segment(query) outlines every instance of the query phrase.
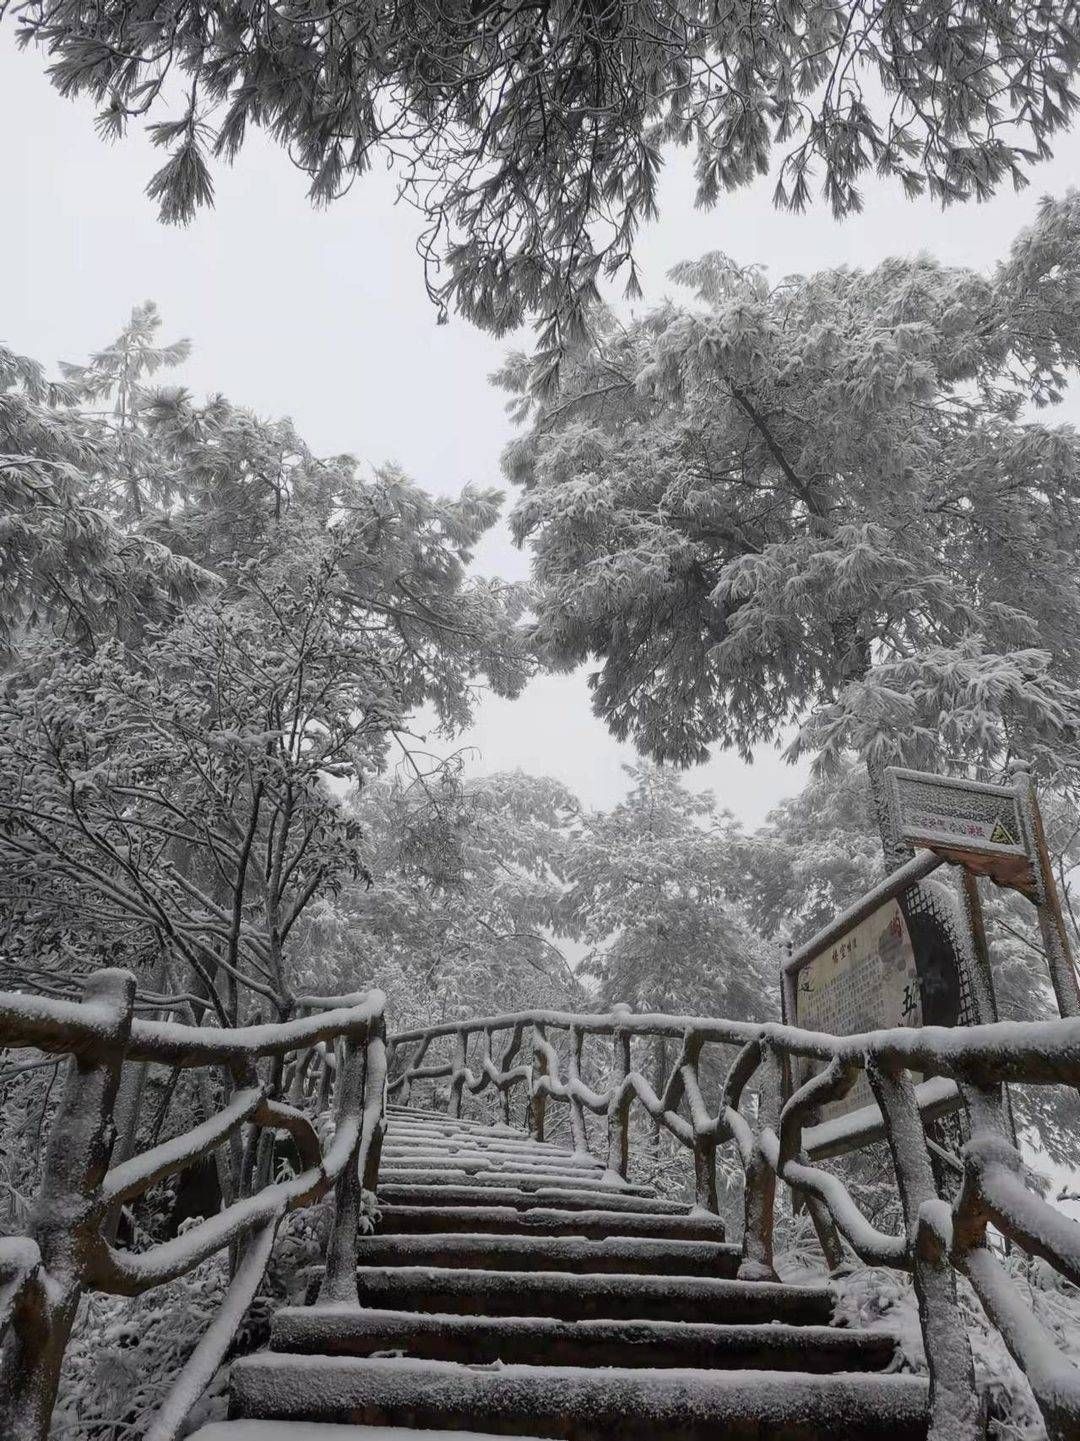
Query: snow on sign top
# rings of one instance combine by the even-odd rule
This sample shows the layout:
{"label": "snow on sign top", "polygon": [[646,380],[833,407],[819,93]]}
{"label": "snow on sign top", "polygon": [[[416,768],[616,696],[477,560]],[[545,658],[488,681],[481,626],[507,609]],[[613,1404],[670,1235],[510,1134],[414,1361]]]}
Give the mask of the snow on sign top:
{"label": "snow on sign top", "polygon": [[1011,788],[895,768],[886,770],[890,806],[897,831],[905,841],[931,850],[1008,886],[1028,891],[1034,886],[1034,870],[1021,797]]}

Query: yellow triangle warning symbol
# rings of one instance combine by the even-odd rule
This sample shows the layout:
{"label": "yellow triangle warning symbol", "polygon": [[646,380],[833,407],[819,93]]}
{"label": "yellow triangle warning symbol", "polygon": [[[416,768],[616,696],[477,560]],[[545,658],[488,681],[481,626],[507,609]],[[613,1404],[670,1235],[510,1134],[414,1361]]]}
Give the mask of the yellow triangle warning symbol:
{"label": "yellow triangle warning symbol", "polygon": [[1015,845],[1018,843],[1016,839],[1010,832],[1001,819],[999,818],[995,824],[989,838],[991,843],[1009,845]]}

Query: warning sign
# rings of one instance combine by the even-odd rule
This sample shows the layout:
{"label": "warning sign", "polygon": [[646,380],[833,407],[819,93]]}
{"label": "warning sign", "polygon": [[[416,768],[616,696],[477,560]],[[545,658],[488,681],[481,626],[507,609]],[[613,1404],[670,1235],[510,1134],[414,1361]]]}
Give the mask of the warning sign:
{"label": "warning sign", "polygon": [[890,803],[897,832],[909,843],[932,850],[950,860],[961,862],[971,871],[989,876],[1001,884],[1029,892],[1034,884],[1034,874],[1019,797],[1011,788],[893,768],[886,771]]}

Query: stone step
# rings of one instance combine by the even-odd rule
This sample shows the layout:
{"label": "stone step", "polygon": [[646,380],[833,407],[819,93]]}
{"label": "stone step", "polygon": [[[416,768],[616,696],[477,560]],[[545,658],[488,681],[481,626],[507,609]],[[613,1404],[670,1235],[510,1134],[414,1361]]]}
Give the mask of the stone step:
{"label": "stone step", "polygon": [[544,1316],[567,1320],[590,1319],[639,1319],[744,1324],[780,1321],[790,1324],[828,1324],[834,1307],[827,1287],[798,1286],[775,1282],[743,1282],[729,1279],[625,1274],[580,1274],[552,1271],[492,1271],[413,1266],[358,1266],[357,1277],[360,1305],[379,1309],[491,1316]]}
{"label": "stone step", "polygon": [[[570,1134],[554,1139],[540,1140],[521,1129],[503,1126],[486,1126],[481,1123],[453,1121],[444,1118],[440,1121],[405,1123],[398,1118],[388,1115],[386,1136],[398,1141],[418,1143],[425,1140],[436,1143],[449,1139],[473,1141],[477,1144],[529,1148],[562,1152],[566,1154],[576,1154]],[[603,1129],[606,1145],[606,1125]]]}
{"label": "stone step", "polygon": [[920,1376],[847,1373],[828,1376],[795,1375],[790,1372],[517,1366],[476,1367],[441,1361],[370,1359],[344,1356],[294,1355],[270,1352],[241,1359],[232,1367],[231,1406],[233,1416],[254,1419],[308,1420],[484,1431],[504,1435],[530,1435],[571,1441],[782,1441],[916,1441],[926,1441],[927,1384]]}
{"label": "stone step", "polygon": [[559,1142],[541,1141],[522,1132],[490,1128],[486,1129],[451,1126],[403,1126],[391,1121],[387,1125],[386,1137],[402,1144],[437,1144],[448,1139],[460,1143],[468,1142],[481,1146],[492,1146],[572,1153],[572,1147]]}
{"label": "stone step", "polygon": [[578,1273],[639,1274],[719,1277],[734,1278],[741,1258],[741,1247],[717,1241],[669,1240],[619,1236],[596,1239],[580,1236],[509,1235],[455,1233],[439,1235],[374,1235],[358,1240],[358,1262],[365,1266],[427,1266],[473,1270],[513,1270],[532,1269]]}
{"label": "stone step", "polygon": [[448,1146],[458,1150],[494,1151],[501,1156],[535,1156],[539,1159],[591,1161],[601,1161],[590,1151],[575,1151],[569,1146],[550,1146],[540,1141],[528,1141],[507,1136],[485,1136],[475,1131],[455,1131],[444,1136],[435,1136],[424,1130],[418,1137],[391,1128],[386,1133],[384,1145],[406,1151],[431,1150],[444,1151]]}
{"label": "stone step", "polygon": [[472,1363],[502,1363],[553,1366],[754,1369],[822,1374],[882,1370],[895,1359],[894,1339],[883,1333],[822,1326],[694,1324],[653,1321],[559,1320],[541,1317],[498,1317],[313,1307],[281,1309],[273,1319],[270,1346],[277,1351],[308,1354],[369,1356],[398,1350],[406,1357]]}
{"label": "stone step", "polygon": [[392,1127],[413,1127],[432,1130],[464,1130],[479,1131],[489,1135],[504,1135],[532,1139],[527,1130],[503,1122],[490,1123],[466,1117],[453,1118],[442,1112],[424,1111],[411,1108],[403,1109],[391,1106],[387,1110],[387,1122]]}
{"label": "stone step", "polygon": [[561,1157],[518,1157],[498,1153],[466,1152],[452,1152],[445,1149],[439,1153],[419,1152],[406,1155],[400,1153],[388,1159],[387,1164],[409,1170],[411,1174],[422,1170],[466,1169],[473,1166],[495,1167],[511,1171],[560,1172],[579,1179],[603,1178],[614,1184],[625,1186],[642,1184],[625,1181],[600,1163],[590,1162],[577,1162]]}
{"label": "stone step", "polygon": [[655,1197],[655,1189],[646,1185],[627,1183],[609,1173],[603,1174],[563,1172],[548,1170],[527,1171],[514,1167],[459,1167],[450,1162],[443,1165],[435,1164],[420,1168],[403,1167],[395,1163],[379,1164],[380,1191],[383,1184],[412,1185],[472,1185],[480,1187],[511,1187],[527,1191],[542,1189],[587,1190],[593,1194],[610,1194],[646,1198]]}
{"label": "stone step", "polygon": [[443,1207],[464,1206],[482,1206],[528,1208],[543,1206],[565,1210],[603,1210],[654,1215],[684,1216],[690,1208],[682,1204],[615,1188],[598,1192],[583,1185],[571,1188],[486,1185],[475,1183],[430,1183],[379,1179],[378,1194],[380,1203]]}
{"label": "stone step", "polygon": [[600,1163],[574,1162],[568,1159],[519,1157],[496,1153],[446,1151],[441,1154],[426,1152],[405,1153],[384,1151],[380,1162],[384,1167],[413,1173],[428,1170],[441,1171],[445,1169],[503,1171],[531,1175],[552,1174],[577,1180],[600,1179],[610,1175]]}
{"label": "stone step", "polygon": [[528,1237],[581,1236],[599,1239],[617,1236],[630,1236],[642,1239],[721,1242],[725,1237],[725,1227],[720,1218],[701,1211],[687,1214],[603,1210],[573,1210],[544,1207],[521,1209],[515,1206],[457,1205],[441,1208],[435,1206],[388,1203],[380,1195],[380,1212],[375,1231],[382,1236],[444,1235],[462,1233]]}
{"label": "stone step", "polygon": [[541,1145],[557,1145],[561,1142],[551,1139],[541,1140],[523,1128],[502,1123],[491,1125],[466,1118],[456,1119],[445,1116],[424,1116],[388,1111],[386,1118],[389,1131],[399,1135],[421,1133],[434,1134],[452,1132],[482,1136],[488,1138]]}
{"label": "stone step", "polygon": [[589,1154],[558,1150],[540,1151],[531,1147],[510,1145],[481,1145],[470,1139],[461,1140],[448,1140],[436,1145],[427,1139],[423,1143],[395,1142],[384,1141],[383,1154],[404,1160],[412,1160],[426,1157],[513,1161],[520,1164],[546,1165],[605,1170],[604,1162]]}

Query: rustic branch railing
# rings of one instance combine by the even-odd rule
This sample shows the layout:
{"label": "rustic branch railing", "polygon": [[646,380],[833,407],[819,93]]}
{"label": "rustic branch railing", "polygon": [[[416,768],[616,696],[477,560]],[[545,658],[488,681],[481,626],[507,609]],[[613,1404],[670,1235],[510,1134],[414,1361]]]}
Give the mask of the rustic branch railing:
{"label": "rustic branch railing", "polygon": [[[628,1175],[631,1110],[635,1103],[693,1153],[697,1205],[717,1211],[716,1150],[733,1141],[745,1176],[742,1278],[775,1277],[772,1242],[775,1185],[780,1179],[806,1203],[830,1268],[844,1261],[843,1241],[866,1264],[905,1270],[914,1281],[930,1374],[931,1441],[973,1441],[982,1434],[970,1345],[956,1294],[956,1275],[964,1275],[1030,1384],[1052,1441],[1074,1441],[1080,1434],[1080,1375],[1033,1312],[987,1241],[989,1226],[1080,1285],[1080,1225],[1029,1189],[1011,1134],[1003,1089],[1007,1083],[1080,1086],[1080,1020],[997,1024],[961,1029],[926,1027],[839,1037],[783,1026],[632,1013],[619,1007],[608,1015],[534,1011],[448,1023],[391,1037],[389,1096],[407,1106],[417,1082],[445,1083],[449,1115],[460,1116],[464,1097],[494,1088],[508,1117],[511,1093],[521,1087],[532,1134],[543,1137],[549,1099],[566,1105],[574,1149],[588,1150],[586,1112],[604,1119],[605,1133],[595,1143],[613,1173]],[[885,1233],[867,1218],[841,1178],[809,1160],[804,1135],[822,1105],[845,1097],[865,1071],[881,1114],[880,1129],[890,1148],[904,1220],[900,1234]],[[939,1195],[925,1133],[922,1094],[910,1072],[956,1084],[969,1119],[971,1139],[961,1148],[962,1181],[954,1200]],[[661,1037],[680,1043],[674,1062],[659,1091],[632,1064],[632,1040]],[[737,1047],[713,1113],[703,1095],[701,1060],[707,1046]],[[583,1042],[594,1036],[610,1037],[612,1048],[596,1090],[582,1076]],[[822,1067],[783,1102],[783,1076],[797,1058]],[[432,1048],[448,1040],[452,1055],[431,1060]],[[565,1037],[565,1058],[550,1040],[554,1033]],[[753,1081],[757,1104],[743,1107]]]}
{"label": "rustic branch railing", "polygon": [[[290,1022],[221,1030],[134,1018],[134,977],[113,969],[90,977],[81,1003],[17,994],[0,994],[0,1045],[70,1055],[66,1086],[54,1119],[28,1235],[0,1240],[0,1434],[8,1441],[46,1441],[63,1356],[81,1296],[89,1290],[130,1297],[175,1279],[228,1246],[238,1262],[219,1312],[180,1373],[145,1440],[171,1441],[223,1358],[264,1274],[282,1217],[335,1189],[335,1209],[323,1281],[324,1299],[356,1301],[355,1249],[363,1188],[374,1189],[384,1123],[386,1066],[384,999],[379,991],[327,1001],[305,997],[299,1008],[310,1013]],[[252,1147],[251,1186],[217,1212],[174,1238],[140,1253],[119,1249],[112,1242],[118,1210],[157,1182],[201,1160],[246,1128]],[[221,1111],[185,1133],[110,1167],[114,1106],[124,1064],[155,1062],[179,1068],[215,1067],[233,1089]],[[284,1131],[295,1145],[302,1169],[288,1180],[270,1181],[271,1148],[263,1142]],[[325,1148],[302,1105],[309,1097],[316,1112],[334,1102],[334,1134]]]}

